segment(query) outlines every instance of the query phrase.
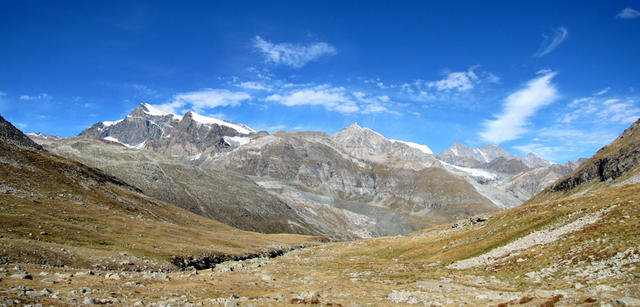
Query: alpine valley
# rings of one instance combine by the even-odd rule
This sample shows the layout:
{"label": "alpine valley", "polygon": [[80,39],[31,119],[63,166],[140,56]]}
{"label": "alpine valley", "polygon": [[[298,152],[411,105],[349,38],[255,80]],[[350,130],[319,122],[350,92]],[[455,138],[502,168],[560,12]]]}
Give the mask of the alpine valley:
{"label": "alpine valley", "polygon": [[336,240],[344,240],[402,234],[480,214],[517,206],[559,178],[571,172],[578,164],[557,165],[531,154],[523,157],[512,155],[496,145],[473,149],[457,143],[439,155],[434,154],[428,146],[390,139],[355,123],[331,136],[321,132],[279,132],[271,135],[263,131],[257,132],[245,125],[228,122],[189,112],[181,116],[162,112],[143,102],[122,120],[100,122],[85,130],[78,137],[65,139],[35,135],[30,136],[49,151],[100,169],[141,189],[144,193],[195,213],[244,230],[272,233],[292,233],[324,236]]}
{"label": "alpine valley", "polygon": [[475,150],[458,143],[436,156],[427,146],[389,139],[356,123],[331,136],[320,132],[255,132],[249,127],[188,113],[181,116],[163,113],[142,103],[128,117],[115,122],[99,122],[72,139],[40,134],[28,136],[0,117],[0,243],[0,286],[3,305],[60,305],[97,304],[147,306],[284,306],[304,304],[335,306],[403,306],[516,305],[539,306],[574,305],[637,306],[640,302],[640,247],[637,242],[640,226],[640,120],[591,158],[561,166],[532,155],[517,157],[492,144]]}

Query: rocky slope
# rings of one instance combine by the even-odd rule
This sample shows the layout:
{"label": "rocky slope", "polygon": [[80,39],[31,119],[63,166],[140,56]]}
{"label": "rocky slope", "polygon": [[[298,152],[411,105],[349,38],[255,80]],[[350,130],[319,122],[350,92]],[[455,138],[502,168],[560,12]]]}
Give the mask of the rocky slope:
{"label": "rocky slope", "polygon": [[[321,234],[330,238],[344,240],[383,235],[387,233],[378,228],[374,220],[362,214],[324,203],[322,197],[312,198],[313,194],[301,191],[276,181],[256,178],[252,179],[234,171],[226,169],[213,169],[197,165],[190,161],[166,156],[146,150],[139,150],[90,136],[83,136],[59,140],[50,140],[33,137],[36,141],[52,152],[71,158],[100,169],[140,188],[144,193],[173,204],[195,213],[241,229],[269,233],[283,233]],[[391,223],[395,220],[391,215],[389,222],[397,233],[405,233],[411,230]]]}
{"label": "rocky slope", "polygon": [[542,159],[531,153],[525,156],[513,156],[498,146],[490,144],[484,147],[474,149],[456,142],[452,147],[443,151],[438,157],[447,169],[463,177],[483,195],[499,206],[505,208],[511,208],[519,205],[558,179],[566,175],[579,166],[581,162],[569,162],[565,165],[558,165]]}
{"label": "rocky slope", "polygon": [[133,270],[139,269],[169,270],[177,269],[171,262],[173,256],[183,258],[210,255],[234,255],[239,256],[292,247],[313,242],[314,238],[295,235],[268,235],[242,231],[147,196],[138,189],[102,171],[42,150],[13,145],[14,139],[24,139],[20,134],[12,133],[10,138],[0,137],[0,247],[0,263],[29,263],[42,265]]}
{"label": "rocky slope", "polygon": [[558,182],[549,187],[549,191],[568,191],[578,186],[592,182],[603,182],[617,179],[640,165],[640,120],[638,120],[627,129],[613,142],[599,150],[592,158],[584,162],[573,172]]}
{"label": "rocky slope", "polygon": [[[350,155],[356,158],[382,164],[389,163],[395,163],[402,161],[399,167],[419,169],[428,166],[434,166],[436,163],[436,157],[426,145],[421,145],[413,143],[388,139],[371,129],[360,127],[356,122],[350,126],[334,134],[331,139]],[[411,165],[412,162],[417,162],[417,165]]]}
{"label": "rocky slope", "polygon": [[100,169],[139,188],[146,194],[183,208],[199,215],[245,230],[267,233],[288,233],[319,234],[307,226],[293,209],[275,196],[266,192],[247,177],[229,170],[206,171],[187,161],[144,150],[135,150],[116,143],[89,136],[57,140],[33,138],[39,143],[52,152]]}
{"label": "rocky slope", "polygon": [[523,162],[528,168],[545,167],[554,164],[541,158],[532,153],[525,156],[515,156],[509,153],[502,148],[492,143],[480,148],[472,148],[456,142],[450,148],[446,149],[440,153],[439,158],[444,161],[453,164],[470,167],[476,167],[484,163],[489,163],[498,158],[505,158],[506,160],[510,160],[514,159]]}
{"label": "rocky slope", "polygon": [[[389,144],[382,139],[372,141],[366,137],[343,138],[340,133],[333,137],[320,132],[280,132],[276,134],[259,138],[232,151],[204,162],[202,166],[220,169],[230,169],[268,181],[274,180],[307,193],[307,198],[322,199],[326,205],[346,209],[372,218],[385,234],[393,234],[406,228],[415,229],[486,211],[498,210],[489,200],[479,194],[464,180],[438,167],[428,167],[413,161],[404,160],[392,154],[397,145]],[[389,152],[372,158],[371,151],[355,146],[345,149],[333,139],[359,139],[376,148],[382,148],[374,151]],[[402,144],[403,153],[418,154],[411,148]],[[370,135],[370,131],[353,127],[349,128]],[[423,158],[433,160],[433,156]],[[378,161],[391,161],[383,164]]]}
{"label": "rocky slope", "polygon": [[25,135],[18,129],[9,122],[5,120],[1,115],[0,118],[0,137],[3,141],[11,144],[17,146],[34,149],[41,149],[42,147],[34,142],[28,137]]}
{"label": "rocky slope", "polygon": [[[226,171],[237,172],[248,176],[263,189],[296,211],[287,226],[283,218],[275,229],[308,233],[312,228],[331,237],[342,239],[405,233],[409,230],[451,221],[462,216],[517,206],[557,178],[566,175],[571,169],[554,165],[531,154],[524,157],[513,156],[494,144],[475,150],[458,143],[437,156],[425,145],[388,139],[372,130],[354,124],[331,136],[321,133],[309,132],[268,134],[264,132],[256,133],[246,126],[203,117],[190,112],[182,116],[163,113],[146,104],[141,104],[125,119],[115,122],[100,122],[81,133],[118,142],[129,148],[144,149],[180,158],[207,174],[221,174]],[[200,214],[204,211],[190,201],[184,202],[177,192],[175,199],[161,198],[170,201],[179,201],[182,206]],[[99,161],[89,162],[93,157],[76,149],[75,157],[86,156],[84,162],[99,167],[105,163]],[[145,180],[155,176],[150,168],[147,175],[139,177],[135,185],[154,187]],[[220,218],[231,225],[245,229],[256,230],[245,223],[234,223],[231,218]],[[215,198],[226,195],[212,193],[209,203],[216,203]],[[248,198],[244,198],[251,208],[253,202]],[[120,171],[122,177],[131,176],[124,171]],[[115,164],[111,164],[112,172],[119,167]],[[225,217],[238,212],[229,210]],[[445,182],[451,186],[443,186],[438,182]],[[114,158],[121,163],[126,159]],[[337,226],[346,224],[354,227]],[[157,191],[155,196],[162,197]]]}

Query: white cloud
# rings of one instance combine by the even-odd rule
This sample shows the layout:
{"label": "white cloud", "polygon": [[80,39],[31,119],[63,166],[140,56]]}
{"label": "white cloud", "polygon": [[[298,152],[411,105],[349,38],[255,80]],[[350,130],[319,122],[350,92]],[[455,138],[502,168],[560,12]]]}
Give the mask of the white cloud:
{"label": "white cloud", "polygon": [[632,19],[640,17],[640,11],[630,8],[626,8],[622,10],[616,15],[616,18],[621,19]]}
{"label": "white cloud", "polygon": [[257,90],[272,91],[272,88],[263,83],[259,82],[254,82],[250,81],[252,82],[243,82],[234,84],[234,86],[250,90]]}
{"label": "white cloud", "polygon": [[209,108],[213,108],[223,106],[237,106],[243,101],[251,99],[252,96],[243,92],[234,92],[224,89],[202,89],[204,90],[182,93],[174,95],[172,101],[164,104],[154,106],[162,111],[170,113],[177,113],[177,109],[189,106],[195,111],[199,113],[204,109]]}
{"label": "white cloud", "polygon": [[360,106],[361,110],[361,113],[367,114],[380,113],[384,113],[399,114],[398,112],[389,110],[384,104],[390,104],[391,100],[388,96],[384,95],[380,96],[368,97],[364,92],[357,91],[352,93],[352,94],[358,101],[362,103]]}
{"label": "white cloud", "polygon": [[432,82],[428,82],[427,85],[436,89],[439,91],[450,91],[448,90],[466,91],[472,89],[474,85],[478,80],[477,76],[471,69],[466,72],[454,72],[447,74],[446,78],[441,80]]}
{"label": "white cloud", "polygon": [[300,106],[304,105],[321,106],[330,111],[336,111],[344,113],[352,113],[360,111],[360,109],[354,101],[347,97],[345,89],[341,87],[329,87],[325,85],[311,88],[296,90],[290,92],[284,95],[277,94],[271,95],[266,98],[267,101],[274,101],[286,106]]}
{"label": "white cloud", "polygon": [[609,87],[607,87],[593,94],[595,96],[600,96],[605,94],[607,93],[612,89]]}
{"label": "white cloud", "polygon": [[630,124],[636,121],[640,115],[640,108],[634,105],[633,101],[629,101],[623,102],[618,99],[609,99],[603,102],[603,107],[600,112],[597,113],[598,117],[603,121],[607,120],[613,122],[626,124]]}
{"label": "white cloud", "polygon": [[41,93],[41,94],[35,96],[25,95],[21,95],[18,99],[30,101],[43,100],[50,99],[51,97],[51,96],[45,93]]}
{"label": "white cloud", "polygon": [[410,99],[418,101],[425,101],[437,99],[445,100],[449,100],[453,97],[469,91],[479,85],[485,83],[500,83],[500,78],[494,74],[487,72],[481,72],[476,75],[475,70],[480,66],[476,65],[471,67],[467,71],[455,72],[449,72],[441,80],[431,81],[427,81],[420,79],[410,83],[405,83],[399,86],[402,92],[408,95]]}
{"label": "white cloud", "polygon": [[303,45],[288,43],[275,44],[265,40],[259,36],[256,36],[253,41],[254,47],[265,56],[267,62],[277,65],[284,65],[296,68],[300,68],[307,64],[308,62],[316,60],[322,56],[333,55],[337,54],[337,49],[333,46],[327,43],[321,42],[314,43],[307,45]]}
{"label": "white cloud", "polygon": [[543,34],[544,39],[539,49],[535,54],[536,57],[541,57],[551,52],[559,46],[563,42],[567,39],[568,35],[568,31],[563,27],[559,27],[561,28],[554,29],[551,35],[544,33]]}
{"label": "white cloud", "polygon": [[635,121],[640,115],[640,107],[637,102],[637,98],[630,97],[622,98],[618,98],[604,97],[608,91],[609,87],[589,97],[584,97],[575,99],[566,106],[570,109],[557,121],[564,124],[569,124],[579,120],[582,122],[594,122],[598,124],[607,123],[616,123],[629,124]]}
{"label": "white cloud", "polygon": [[0,96],[5,96],[8,95],[4,92],[0,91]]}
{"label": "white cloud", "polygon": [[550,80],[557,74],[553,72],[548,72],[547,74],[529,81],[525,88],[519,90],[509,95],[505,100],[502,113],[496,116],[496,119],[484,121],[484,129],[479,135],[486,141],[498,144],[502,142],[516,139],[528,131],[526,127],[528,119],[537,112],[538,109],[555,101],[558,97],[557,90]]}

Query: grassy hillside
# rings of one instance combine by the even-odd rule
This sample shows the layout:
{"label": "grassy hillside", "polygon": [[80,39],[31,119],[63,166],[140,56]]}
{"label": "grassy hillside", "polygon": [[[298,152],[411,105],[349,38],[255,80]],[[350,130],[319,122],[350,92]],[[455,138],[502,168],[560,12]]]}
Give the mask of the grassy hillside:
{"label": "grassy hillside", "polygon": [[[242,255],[295,246],[313,244],[315,238],[295,235],[266,235],[242,231],[143,195],[139,191],[116,178],[73,161],[42,151],[20,148],[0,141],[0,239],[1,244],[0,257],[2,262],[22,262],[80,267],[97,265],[112,268],[154,267],[168,269],[174,268],[169,262],[173,256],[183,257],[219,254]],[[133,264],[122,264],[121,252],[133,257]]]}

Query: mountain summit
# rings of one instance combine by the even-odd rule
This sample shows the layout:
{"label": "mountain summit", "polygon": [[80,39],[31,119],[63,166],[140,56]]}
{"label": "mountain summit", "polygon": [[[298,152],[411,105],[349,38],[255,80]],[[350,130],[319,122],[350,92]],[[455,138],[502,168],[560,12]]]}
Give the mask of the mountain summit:
{"label": "mountain summit", "polygon": [[247,126],[200,115],[194,112],[188,112],[183,116],[164,112],[146,103],[142,103],[123,119],[116,121],[105,121],[96,123],[91,127],[81,132],[80,135],[92,135],[110,141],[119,143],[127,147],[140,149],[146,148],[172,156],[177,156],[192,159],[198,158],[205,152],[214,154],[237,145],[249,142],[248,136],[256,131]]}
{"label": "mountain summit", "polygon": [[522,162],[529,168],[544,167],[550,166],[554,163],[543,159],[532,153],[530,153],[526,156],[516,156],[509,153],[499,146],[492,144],[488,144],[479,148],[471,148],[463,144],[456,142],[450,148],[446,149],[440,153],[439,157],[446,162],[463,166],[476,167],[482,164],[490,163],[498,158],[504,158],[507,160],[515,159]]}

